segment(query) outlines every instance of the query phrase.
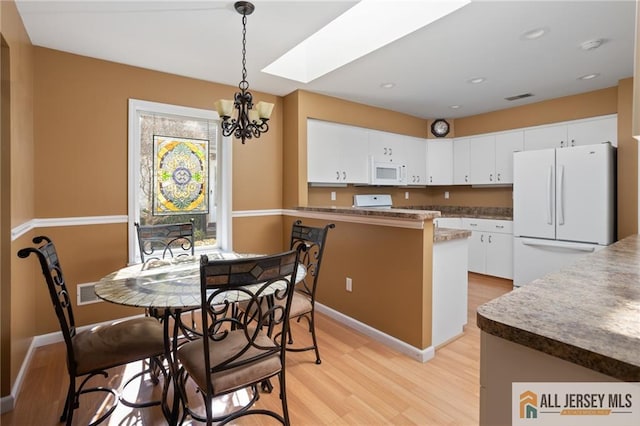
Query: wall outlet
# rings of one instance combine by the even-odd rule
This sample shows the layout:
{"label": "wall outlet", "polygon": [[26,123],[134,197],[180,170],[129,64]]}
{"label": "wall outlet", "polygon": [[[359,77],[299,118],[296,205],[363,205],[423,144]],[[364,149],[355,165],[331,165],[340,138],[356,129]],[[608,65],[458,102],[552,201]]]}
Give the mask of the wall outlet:
{"label": "wall outlet", "polygon": [[352,292],[352,279],[348,277],[346,279],[346,291],[348,292]]}
{"label": "wall outlet", "polygon": [[331,201],[335,201],[336,199],[336,193],[335,191],[331,191],[330,195],[331,199]]}
{"label": "wall outlet", "polygon": [[405,193],[405,199],[409,199],[409,193],[407,190]]}
{"label": "wall outlet", "polygon": [[444,193],[444,197],[445,199],[449,199],[450,197],[449,191],[445,191]]}

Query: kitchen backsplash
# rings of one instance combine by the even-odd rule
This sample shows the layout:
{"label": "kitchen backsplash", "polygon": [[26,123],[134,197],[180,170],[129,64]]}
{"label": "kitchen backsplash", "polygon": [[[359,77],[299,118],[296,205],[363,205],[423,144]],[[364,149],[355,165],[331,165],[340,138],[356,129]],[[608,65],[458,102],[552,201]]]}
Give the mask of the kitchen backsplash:
{"label": "kitchen backsplash", "polygon": [[511,220],[513,216],[513,209],[510,207],[479,207],[457,206],[433,205],[413,205],[411,206],[403,206],[400,208],[424,210],[435,210],[440,211],[443,217],[451,216],[452,217],[460,216],[469,217],[479,217],[477,218],[488,217],[498,219],[506,219]]}

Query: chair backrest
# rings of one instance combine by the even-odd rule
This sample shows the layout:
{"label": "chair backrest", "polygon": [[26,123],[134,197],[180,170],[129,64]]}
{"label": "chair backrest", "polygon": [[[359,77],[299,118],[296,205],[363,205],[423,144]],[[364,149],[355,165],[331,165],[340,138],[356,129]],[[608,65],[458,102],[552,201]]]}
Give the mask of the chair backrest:
{"label": "chair backrest", "polygon": [[328,230],[335,228],[335,224],[328,224],[323,227],[312,227],[303,225],[301,221],[298,220],[293,223],[292,228],[290,245],[290,249],[296,249],[300,246],[306,246],[306,251],[300,255],[300,263],[305,266],[307,272],[305,278],[297,286],[297,290],[302,292],[309,296],[314,302],[319,273],[325,245]]}
{"label": "chair backrest", "polygon": [[24,248],[18,251],[18,257],[22,258],[26,258],[32,253],[37,256],[41,266],[42,272],[49,290],[50,297],[54,307],[65,342],[67,349],[69,367],[75,366],[75,360],[72,342],[72,338],[76,333],[76,329],[71,300],[67,288],[64,276],[55,246],[51,239],[45,236],[33,237],[33,243],[37,245],[43,243],[38,247],[30,247]]}
{"label": "chair backrest", "polygon": [[[205,370],[214,373],[241,367],[267,357],[279,356],[283,366],[288,322],[283,320],[288,317],[298,266],[299,253],[302,249],[266,256],[241,258],[232,260],[209,260],[206,255],[201,256],[200,268],[203,329],[209,337],[203,339],[205,362]],[[210,341],[221,341],[227,338],[234,338],[234,353],[225,353],[214,360],[209,357],[209,349]],[[246,305],[245,315],[232,315],[235,302],[241,302]],[[214,392],[216,384],[212,382],[210,391]],[[265,334],[272,338],[265,340]]]}
{"label": "chair backrest", "polygon": [[185,223],[150,225],[142,225],[135,223],[140,251],[141,261],[145,262],[152,259],[161,259],[184,255],[194,255],[194,230],[193,221]]}

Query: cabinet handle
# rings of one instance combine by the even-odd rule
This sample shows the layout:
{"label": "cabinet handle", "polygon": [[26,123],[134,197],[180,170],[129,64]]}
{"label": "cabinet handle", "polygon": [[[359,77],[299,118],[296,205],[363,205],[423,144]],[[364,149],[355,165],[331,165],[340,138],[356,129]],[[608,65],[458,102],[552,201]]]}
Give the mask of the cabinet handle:
{"label": "cabinet handle", "polygon": [[502,225],[495,225],[495,227],[499,229],[503,229],[505,227]]}
{"label": "cabinet handle", "polygon": [[488,238],[488,243],[491,243],[491,235],[489,235]]}
{"label": "cabinet handle", "polygon": [[392,148],[387,149],[389,150],[389,155],[392,155]]}
{"label": "cabinet handle", "polygon": [[475,223],[471,223],[468,225],[472,226],[476,226],[479,224]]}
{"label": "cabinet handle", "polygon": [[340,180],[340,172],[338,171],[336,171],[336,180]]}
{"label": "cabinet handle", "polygon": [[482,244],[484,241],[483,236],[484,238],[484,234],[481,234],[480,242],[481,240]]}
{"label": "cabinet handle", "polygon": [[561,141],[560,146],[563,147],[564,147],[564,141]]}
{"label": "cabinet handle", "polygon": [[430,176],[429,179],[430,183],[432,183],[432,176]]}
{"label": "cabinet handle", "polygon": [[571,141],[571,145],[572,147],[575,146],[575,141],[573,138]]}
{"label": "cabinet handle", "polygon": [[346,180],[347,176],[345,171],[343,171],[343,180]]}
{"label": "cabinet handle", "polygon": [[468,182],[468,175],[465,175],[465,182]]}
{"label": "cabinet handle", "polygon": [[492,183],[493,179],[493,174],[490,174],[490,179],[489,179]]}
{"label": "cabinet handle", "polygon": [[497,175],[497,180],[500,181],[501,181],[501,175],[499,172]]}
{"label": "cabinet handle", "polygon": [[384,155],[387,155],[387,148],[386,147],[382,149],[384,149]]}

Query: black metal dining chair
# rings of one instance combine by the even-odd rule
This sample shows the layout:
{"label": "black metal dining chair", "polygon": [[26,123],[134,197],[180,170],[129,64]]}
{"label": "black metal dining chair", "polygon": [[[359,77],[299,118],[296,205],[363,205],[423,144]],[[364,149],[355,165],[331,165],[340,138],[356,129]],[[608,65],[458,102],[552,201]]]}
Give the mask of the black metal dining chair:
{"label": "black metal dining chair", "polygon": [[[200,272],[204,338],[185,343],[178,350],[178,359],[182,365],[180,377],[185,416],[189,414],[195,420],[225,424],[245,415],[255,414],[271,416],[285,425],[289,424],[285,378],[285,360],[288,325],[288,316],[297,273],[300,248],[275,255],[228,260],[209,260],[206,255],[201,257]],[[274,376],[279,378],[282,413],[263,408],[252,408],[259,397],[257,385]],[[250,402],[230,413],[215,416],[212,412],[212,400],[217,397],[235,392],[246,388],[250,394]],[[191,409],[185,389],[188,380],[194,381],[204,400],[205,416]],[[251,315],[230,315],[237,301],[245,302]]]}
{"label": "black metal dining chair", "polygon": [[195,244],[194,237],[194,224],[192,219],[190,222],[170,224],[140,225],[137,221],[134,224],[136,228],[141,260],[144,263],[153,259],[160,259],[171,258],[183,255],[194,255]]}
{"label": "black metal dining chair", "polygon": [[[314,350],[316,357],[316,365],[321,363],[315,328],[315,306],[317,285],[327,236],[329,229],[335,228],[335,224],[328,224],[323,227],[313,227],[304,225],[299,219],[293,223],[291,232],[290,249],[296,249],[302,245],[306,250],[301,254],[300,263],[306,267],[306,277],[296,285],[296,290],[293,296],[289,318],[299,321],[303,318],[307,319],[312,339],[312,345],[304,347],[287,346],[287,350],[296,352]],[[294,344],[291,331],[289,327],[289,345]]]}
{"label": "black metal dining chair", "polygon": [[[98,424],[110,416],[119,402],[131,407],[139,408],[159,405],[162,401],[152,401],[140,403],[133,403],[125,400],[116,389],[101,386],[89,388],[84,388],[88,381],[96,376],[108,377],[108,369],[147,359],[151,359],[157,369],[164,373],[160,358],[164,352],[164,341],[162,325],[154,319],[147,317],[118,321],[108,325],[101,325],[77,332],[71,301],[58,255],[54,243],[46,236],[33,237],[33,243],[40,246],[24,248],[18,251],[19,258],[26,258],[33,253],[37,256],[44,276],[66,346],[69,381],[68,391],[60,420],[71,426],[74,411],[79,405],[79,395],[94,392],[108,392],[113,396],[114,402],[92,425]],[[149,372],[145,370],[135,375],[120,387],[125,387],[135,379]],[[154,384],[158,383],[156,375],[150,375]],[[78,387],[75,379],[84,377]]]}

